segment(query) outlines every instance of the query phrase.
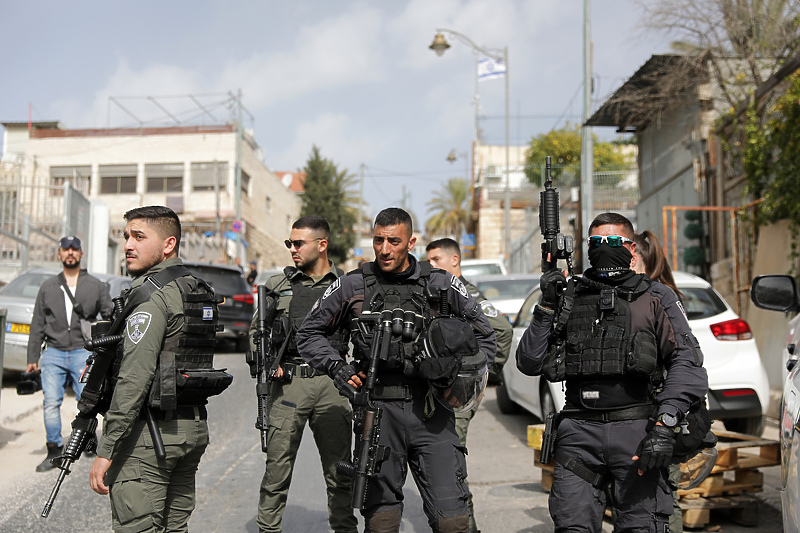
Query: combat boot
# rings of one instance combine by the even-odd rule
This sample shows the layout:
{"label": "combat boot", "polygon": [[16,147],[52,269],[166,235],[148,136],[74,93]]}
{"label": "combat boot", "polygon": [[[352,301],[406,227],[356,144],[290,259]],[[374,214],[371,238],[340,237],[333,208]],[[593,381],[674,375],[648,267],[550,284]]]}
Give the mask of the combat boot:
{"label": "combat boot", "polygon": [[48,442],[47,445],[47,456],[42,463],[41,463],[35,468],[36,472],[43,472],[48,471],[56,467],[50,462],[57,457],[61,456],[63,450],[63,446],[59,446],[54,443]]}

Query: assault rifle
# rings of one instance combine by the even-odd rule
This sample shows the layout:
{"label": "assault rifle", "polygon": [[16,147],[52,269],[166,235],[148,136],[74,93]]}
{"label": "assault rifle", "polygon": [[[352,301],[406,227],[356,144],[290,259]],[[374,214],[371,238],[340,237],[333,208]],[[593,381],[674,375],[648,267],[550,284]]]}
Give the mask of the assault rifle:
{"label": "assault rifle", "polygon": [[573,237],[563,235],[560,231],[559,211],[560,205],[558,190],[552,186],[551,167],[551,157],[547,155],[544,189],[540,194],[539,222],[544,241],[542,245],[542,271],[546,272],[557,267],[557,259],[563,259],[567,261],[569,275],[573,273],[572,259],[573,247]]}
{"label": "assault rifle", "polygon": [[[278,312],[278,300],[279,294],[263,285],[259,285],[257,289],[257,300],[258,306],[256,330],[252,337],[257,350],[246,352],[246,361],[250,367],[250,375],[257,380],[256,389],[258,404],[258,413],[255,427],[260,430],[262,452],[267,452],[268,442],[270,389],[276,371],[286,350],[291,334],[287,331],[280,349],[277,354],[273,353],[270,337],[270,331]],[[271,305],[267,307],[267,295],[274,298]]]}
{"label": "assault rifle", "polygon": [[380,315],[364,313],[358,320],[358,326],[364,333],[372,331],[372,341],[368,368],[365,382],[355,394],[353,400],[355,428],[357,439],[353,464],[341,460],[337,465],[337,471],[341,474],[353,477],[352,494],[352,508],[364,509],[368,488],[367,483],[370,476],[380,472],[381,464],[389,457],[390,449],[379,444],[380,424],[382,409],[374,405],[373,394],[377,381],[377,370],[379,361],[387,359],[392,336],[393,314],[392,310],[383,310]]}
{"label": "assault rifle", "polygon": [[[43,518],[48,517],[61,486],[67,475],[71,473],[70,469],[73,463],[78,460],[84,451],[96,451],[97,444],[95,432],[97,427],[97,415],[108,409],[113,391],[106,376],[116,353],[116,346],[125,337],[121,335],[108,335],[112,325],[112,321],[101,321],[92,325],[92,339],[85,342],[85,347],[92,352],[87,361],[87,365],[79,380],[85,384],[78,406],[80,410],[72,423],[72,431],[61,455],[52,461],[61,471],[41,514]],[[114,298],[114,317],[119,316],[123,311],[122,298]]]}

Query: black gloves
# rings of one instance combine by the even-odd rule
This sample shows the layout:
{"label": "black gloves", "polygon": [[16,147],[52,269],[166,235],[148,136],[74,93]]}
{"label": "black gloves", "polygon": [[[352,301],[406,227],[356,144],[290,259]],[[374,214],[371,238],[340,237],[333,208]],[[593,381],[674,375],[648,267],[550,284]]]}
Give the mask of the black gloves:
{"label": "black gloves", "polygon": [[649,470],[662,468],[667,466],[671,462],[675,443],[675,434],[674,430],[662,425],[655,425],[640,443],[637,452],[638,457],[639,469],[645,472]]}
{"label": "black gloves", "polygon": [[357,390],[351,385],[347,383],[353,375],[357,375],[356,369],[350,364],[340,364],[331,372],[335,387],[339,390],[339,394],[353,401]]}
{"label": "black gloves", "polygon": [[561,291],[566,285],[566,279],[563,273],[558,268],[554,268],[543,273],[540,279],[540,286],[542,294],[540,305],[553,310],[557,309],[561,298]]}

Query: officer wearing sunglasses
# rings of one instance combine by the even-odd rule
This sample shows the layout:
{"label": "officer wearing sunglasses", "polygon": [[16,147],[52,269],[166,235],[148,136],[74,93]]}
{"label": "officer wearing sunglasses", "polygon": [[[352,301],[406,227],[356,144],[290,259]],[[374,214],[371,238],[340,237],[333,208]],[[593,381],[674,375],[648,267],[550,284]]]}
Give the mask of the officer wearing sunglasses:
{"label": "officer wearing sunglasses", "polygon": [[517,366],[526,375],[543,375],[548,381],[564,381],[566,402],[556,421],[554,481],[549,499],[549,507],[556,531],[600,531],[609,493],[617,510],[615,530],[664,531],[673,507],[667,473],[680,423],[690,409],[702,402],[708,387],[702,354],[675,294],[665,286],[631,270],[635,247],[633,226],[627,218],[617,213],[602,213],[591,222],[588,239],[590,268],[581,276],[568,281],[557,268],[544,273],[541,279],[542,298],[536,308],[530,325],[521,338],[516,355]]}

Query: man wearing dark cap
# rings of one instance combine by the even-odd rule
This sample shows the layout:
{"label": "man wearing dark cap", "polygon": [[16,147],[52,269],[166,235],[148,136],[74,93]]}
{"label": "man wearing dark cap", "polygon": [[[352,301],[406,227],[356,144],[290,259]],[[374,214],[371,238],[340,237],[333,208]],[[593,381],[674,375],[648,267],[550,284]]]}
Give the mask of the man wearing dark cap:
{"label": "man wearing dark cap", "polygon": [[66,236],[60,240],[58,259],[63,263],[63,272],[43,283],[36,298],[31,325],[27,354],[27,372],[41,371],[42,387],[44,395],[44,420],[47,442],[47,458],[35,468],[38,473],[54,468],[51,460],[61,455],[62,444],[60,408],[67,384],[70,383],[78,400],[84,386],[78,381],[90,353],[84,349],[84,340],[90,337],[89,326],[98,314],[107,319],[111,316],[113,305],[106,285],[79,267],[83,255],[80,238],[74,236]]}

